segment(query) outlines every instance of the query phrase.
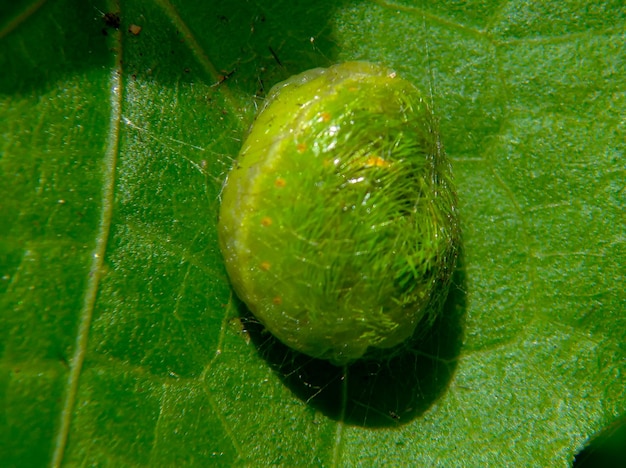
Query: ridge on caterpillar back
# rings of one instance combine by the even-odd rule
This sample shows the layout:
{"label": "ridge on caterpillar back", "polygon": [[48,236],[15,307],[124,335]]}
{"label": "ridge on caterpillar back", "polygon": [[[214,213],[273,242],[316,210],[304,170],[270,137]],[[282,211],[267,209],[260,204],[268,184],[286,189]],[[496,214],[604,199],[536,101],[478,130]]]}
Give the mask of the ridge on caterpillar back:
{"label": "ridge on caterpillar back", "polygon": [[283,343],[305,354],[341,365],[363,358],[376,349],[388,349],[403,343],[419,329],[427,330],[443,306],[457,259],[460,231],[450,164],[443,151],[434,116],[418,89],[385,67],[363,62],[350,62],[307,71],[274,86],[256,119],[223,188],[218,229],[220,246],[231,282],[237,294],[262,324]]}

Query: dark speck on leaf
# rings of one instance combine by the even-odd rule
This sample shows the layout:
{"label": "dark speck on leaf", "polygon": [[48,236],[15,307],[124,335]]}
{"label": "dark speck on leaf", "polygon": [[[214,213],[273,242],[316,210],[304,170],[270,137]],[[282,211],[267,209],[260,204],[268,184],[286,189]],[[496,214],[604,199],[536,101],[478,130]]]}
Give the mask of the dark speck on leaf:
{"label": "dark speck on leaf", "polygon": [[119,12],[108,12],[103,15],[103,19],[107,27],[109,27],[117,29],[120,27],[121,21],[120,15]]}

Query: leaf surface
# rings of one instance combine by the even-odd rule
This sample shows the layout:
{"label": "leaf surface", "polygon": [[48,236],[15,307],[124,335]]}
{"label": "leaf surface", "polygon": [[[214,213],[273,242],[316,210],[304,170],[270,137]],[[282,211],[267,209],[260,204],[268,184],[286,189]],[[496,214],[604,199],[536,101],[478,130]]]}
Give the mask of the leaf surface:
{"label": "leaf surface", "polygon": [[[626,11],[622,1],[439,1],[206,2],[176,1],[89,3],[62,0],[11,3],[0,18],[0,309],[0,459],[2,466],[66,464],[128,465],[359,465],[376,461],[386,465],[567,465],[592,436],[626,413],[625,208]],[[423,89],[439,117],[442,137],[455,173],[462,221],[464,253],[444,317],[424,346],[403,360],[345,370],[310,362],[277,345],[245,315],[231,292],[215,239],[220,185],[263,98],[273,84],[303,70],[349,60],[367,60],[388,65]]]}

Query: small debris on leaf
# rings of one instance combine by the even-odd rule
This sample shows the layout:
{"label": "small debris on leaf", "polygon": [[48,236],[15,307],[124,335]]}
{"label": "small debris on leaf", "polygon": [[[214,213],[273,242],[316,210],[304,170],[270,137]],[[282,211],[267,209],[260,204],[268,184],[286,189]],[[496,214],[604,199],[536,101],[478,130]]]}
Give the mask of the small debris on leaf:
{"label": "small debris on leaf", "polygon": [[131,24],[128,29],[129,32],[134,35],[139,35],[142,29],[142,27],[135,24]]}

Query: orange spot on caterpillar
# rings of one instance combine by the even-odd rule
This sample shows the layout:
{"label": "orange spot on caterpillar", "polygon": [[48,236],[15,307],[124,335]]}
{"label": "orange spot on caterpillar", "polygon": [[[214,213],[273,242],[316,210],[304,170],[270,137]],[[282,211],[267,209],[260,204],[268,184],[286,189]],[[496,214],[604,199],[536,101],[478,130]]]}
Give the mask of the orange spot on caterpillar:
{"label": "orange spot on caterpillar", "polygon": [[304,153],[306,151],[307,147],[306,143],[299,143],[296,148],[299,153]]}
{"label": "orange spot on caterpillar", "polygon": [[272,303],[275,305],[281,305],[282,303],[282,298],[279,296],[277,296],[272,299]]}
{"label": "orange spot on caterpillar", "polygon": [[273,221],[272,220],[270,217],[263,217],[261,220],[261,225],[266,227],[271,225]]}
{"label": "orange spot on caterpillar", "polygon": [[286,180],[280,177],[275,180],[275,186],[281,188],[286,186]]}
{"label": "orange spot on caterpillar", "polygon": [[260,263],[260,268],[265,271],[269,271],[271,264],[269,262],[265,261]]}
{"label": "orange spot on caterpillar", "polygon": [[327,112],[322,112],[320,115],[320,117],[321,121],[326,122],[330,121],[331,117],[331,114]]}
{"label": "orange spot on caterpillar", "polygon": [[367,166],[365,167],[387,167],[390,165],[387,161],[380,157],[376,156],[370,156],[367,160],[365,165]]}

